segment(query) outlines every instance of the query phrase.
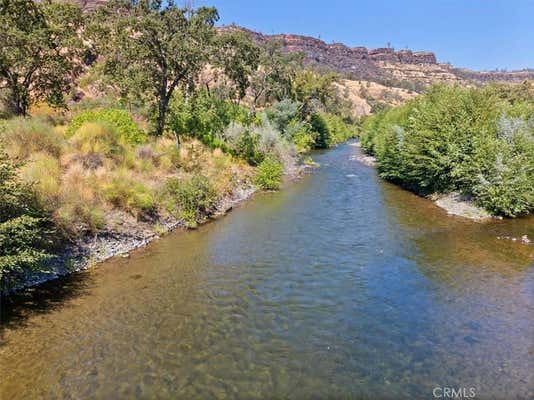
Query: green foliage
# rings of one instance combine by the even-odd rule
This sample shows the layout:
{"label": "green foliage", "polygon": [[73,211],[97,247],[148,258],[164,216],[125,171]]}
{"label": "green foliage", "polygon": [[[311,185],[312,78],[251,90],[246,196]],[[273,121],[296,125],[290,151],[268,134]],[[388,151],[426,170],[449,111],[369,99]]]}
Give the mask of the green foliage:
{"label": "green foliage", "polygon": [[176,93],[170,106],[171,112],[171,128],[180,135],[184,135],[198,139],[208,146],[213,148],[218,147],[225,149],[225,144],[219,138],[217,134],[221,132],[232,122],[239,122],[246,123],[248,119],[248,113],[245,108],[224,100],[216,96],[212,96],[205,90],[199,90],[192,96],[185,98],[181,92]]}
{"label": "green foliage", "polygon": [[171,198],[171,208],[179,207],[179,215],[189,227],[194,227],[206,217],[214,211],[217,201],[217,192],[206,176],[196,174],[184,182],[176,178],[169,179],[167,183],[167,192]]}
{"label": "green foliage", "polygon": [[250,84],[249,77],[257,70],[259,63],[260,49],[249,36],[246,32],[236,31],[230,31],[218,35],[215,39],[215,50],[214,65],[222,69],[229,82],[226,82],[225,88],[228,96],[231,100],[239,101],[245,97],[246,91]]}
{"label": "green foliage", "polygon": [[302,55],[293,53],[286,54],[281,51],[282,44],[278,41],[272,41],[268,41],[262,45],[259,60],[259,67],[251,74],[250,81],[250,91],[252,98],[252,111],[255,111],[257,106],[270,103],[274,101],[278,101],[291,96],[292,82],[298,69],[299,69],[302,63]]}
{"label": "green foliage", "polygon": [[327,122],[322,114],[316,113],[311,116],[310,124],[313,131],[317,134],[315,143],[315,147],[320,149],[324,149],[330,147],[332,140],[330,131],[328,127]]}
{"label": "green foliage", "polygon": [[279,190],[282,180],[283,172],[283,165],[277,160],[271,157],[267,157],[262,161],[258,167],[255,179],[255,184],[259,187],[264,190]]}
{"label": "green foliage", "polygon": [[336,144],[341,143],[355,136],[355,128],[346,123],[340,116],[333,114],[324,114],[323,118],[326,123],[327,128],[330,134],[330,144]]}
{"label": "green foliage", "polygon": [[473,196],[478,203],[492,213],[511,217],[531,212],[534,208],[534,98],[529,87],[491,85],[480,89],[472,88],[466,89],[455,86],[433,86],[422,96],[400,107],[381,112],[365,121],[361,137],[362,147],[377,157],[379,173],[384,178],[397,182],[414,191],[423,194],[438,192],[444,193],[456,190]]}
{"label": "green foliage", "polygon": [[176,88],[191,89],[193,83],[208,62],[213,52],[214,24],[219,18],[216,8],[201,7],[197,9],[179,8],[172,2],[153,1],[147,2],[114,1],[98,10],[93,23],[88,29],[89,35],[93,37],[99,51],[102,55],[106,73],[111,79],[112,83],[120,88],[123,97],[142,98],[151,108],[155,117],[154,134],[161,135],[165,128],[169,103]]}
{"label": "green foliage", "polygon": [[52,232],[48,228],[49,224],[45,213],[39,206],[31,186],[20,182],[17,176],[17,166],[12,163],[4,152],[0,150],[0,283],[2,291],[10,288],[29,271],[47,272],[44,266],[45,261],[49,260],[52,256],[49,252]]}
{"label": "green foliage", "polygon": [[226,148],[230,150],[234,155],[247,161],[250,165],[255,166],[259,165],[266,157],[274,157],[284,164],[288,166],[294,163],[295,152],[294,145],[281,135],[279,131],[271,124],[267,117],[263,114],[261,120],[258,124],[254,124],[247,126],[237,123],[231,123],[220,135],[220,139],[226,144]]}
{"label": "green foliage", "polygon": [[68,91],[72,83],[71,77],[76,75],[80,70],[77,60],[81,55],[82,46],[76,32],[80,29],[82,22],[81,9],[71,3],[25,0],[0,0],[0,7],[0,66],[0,77],[9,92],[7,100],[9,108],[17,115],[26,115],[30,104],[44,100],[53,105],[60,106],[64,105],[63,94]]}
{"label": "green foliage", "polygon": [[266,110],[266,114],[271,122],[282,134],[286,133],[287,128],[292,121],[296,121],[300,120],[301,114],[300,112],[301,104],[293,101],[289,99],[283,99],[283,100],[274,104]]}
{"label": "green foliage", "polygon": [[333,84],[339,79],[335,74],[321,74],[308,70],[302,70],[297,72],[295,78],[292,83],[292,88],[293,96],[298,102],[302,103],[302,110],[305,115],[309,115],[321,111],[332,111],[340,112],[339,108],[337,92]]}
{"label": "green foliage", "polygon": [[115,128],[117,133],[120,138],[131,144],[138,144],[146,142],[147,137],[146,133],[141,129],[137,125],[130,114],[127,111],[118,109],[98,109],[84,111],[75,116],[70,123],[67,130],[67,137],[71,137],[83,124],[90,122],[103,122],[108,124]]}
{"label": "green foliage", "polygon": [[116,207],[126,210],[139,217],[144,217],[155,212],[156,209],[154,196],[148,188],[140,182],[135,181],[120,173],[119,176],[114,177],[109,184],[104,187],[104,195],[107,200]]}
{"label": "green foliage", "polygon": [[298,152],[303,153],[307,152],[314,148],[317,137],[316,133],[312,129],[311,125],[305,121],[301,121],[291,120],[287,126],[285,132],[285,136],[294,144]]}

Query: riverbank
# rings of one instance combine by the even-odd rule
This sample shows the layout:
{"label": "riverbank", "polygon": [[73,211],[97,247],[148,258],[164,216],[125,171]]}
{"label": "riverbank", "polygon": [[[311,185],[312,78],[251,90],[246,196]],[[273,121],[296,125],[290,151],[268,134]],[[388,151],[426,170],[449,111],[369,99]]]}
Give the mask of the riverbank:
{"label": "riverbank", "polygon": [[[46,273],[42,272],[30,273],[14,287],[10,290],[8,294],[39,285],[64,276],[94,267],[101,263],[116,257],[129,257],[130,252],[145,247],[150,243],[178,229],[186,231],[194,229],[184,220],[168,215],[155,221],[147,222],[132,219],[127,213],[116,211],[113,218],[122,220],[121,229],[104,229],[91,236],[87,235],[72,241],[51,261]],[[197,225],[203,225],[224,216],[241,203],[249,199],[261,189],[249,183],[245,182],[219,199],[213,210],[201,217]],[[284,183],[290,184],[298,180],[312,168],[307,165],[303,164],[290,167],[284,176]]]}
{"label": "riverbank", "polygon": [[[495,219],[501,219],[503,218],[491,214],[487,211],[475,204],[473,198],[457,192],[451,192],[453,193],[443,194],[435,193],[426,197],[429,200],[442,209],[446,211],[448,215],[460,217],[479,222],[488,221]],[[360,149],[359,153],[353,156],[352,159],[369,167],[377,168],[378,160],[374,156],[366,154],[361,150],[361,144],[359,142],[351,144],[351,145]]]}

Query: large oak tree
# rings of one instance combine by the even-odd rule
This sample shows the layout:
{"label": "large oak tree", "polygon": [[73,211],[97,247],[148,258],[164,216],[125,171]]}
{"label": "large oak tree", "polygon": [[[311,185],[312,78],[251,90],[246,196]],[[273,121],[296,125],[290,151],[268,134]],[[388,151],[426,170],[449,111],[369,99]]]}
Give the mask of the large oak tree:
{"label": "large oak tree", "polygon": [[82,24],[82,16],[81,9],[75,5],[62,2],[23,0],[0,0],[0,89],[7,90],[7,102],[10,109],[17,115],[27,115],[30,104],[44,100],[53,105],[64,105],[64,94],[70,89],[74,76],[80,69],[81,43],[77,37]]}
{"label": "large oak tree", "polygon": [[215,34],[214,24],[219,17],[215,8],[202,7],[195,10],[177,7],[173,1],[150,0],[134,1],[119,0],[98,11],[97,24],[90,30],[97,33],[97,50],[102,55],[106,73],[113,78],[113,83],[120,88],[123,95],[142,97],[152,106],[155,118],[154,134],[159,135],[164,131],[169,104],[175,89],[182,88],[186,90],[193,87],[198,76],[208,63],[212,49],[213,38]]}

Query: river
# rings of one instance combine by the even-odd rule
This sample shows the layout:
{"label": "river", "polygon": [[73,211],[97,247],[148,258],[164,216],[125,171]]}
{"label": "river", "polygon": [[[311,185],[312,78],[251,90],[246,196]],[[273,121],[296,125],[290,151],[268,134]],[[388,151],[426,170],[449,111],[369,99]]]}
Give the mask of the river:
{"label": "river", "polygon": [[356,146],[343,145],[313,157],[322,167],[279,192],[258,194],[225,217],[187,233],[175,232],[126,257],[108,261],[93,269],[26,291],[2,306],[2,335],[0,347],[0,398],[7,399],[237,398],[241,399],[302,398],[368,398],[377,399],[432,398],[435,388],[473,388],[480,399],[526,399],[534,397],[534,246],[497,238],[501,236],[534,236],[533,218],[479,223],[449,216],[430,202],[380,180],[375,170],[350,159],[359,150]]}

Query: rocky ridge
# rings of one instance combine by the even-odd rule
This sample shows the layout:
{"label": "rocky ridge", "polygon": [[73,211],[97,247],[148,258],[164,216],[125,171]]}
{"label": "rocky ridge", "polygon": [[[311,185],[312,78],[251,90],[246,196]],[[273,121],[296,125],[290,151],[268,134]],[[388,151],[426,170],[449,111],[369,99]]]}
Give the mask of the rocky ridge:
{"label": "rocky ridge", "polygon": [[520,82],[526,79],[534,79],[534,70],[508,71],[472,71],[468,69],[455,67],[447,63],[440,63],[434,53],[428,51],[396,50],[390,47],[371,49],[362,46],[354,47],[349,47],[341,43],[335,43],[329,44],[319,39],[307,36],[292,34],[277,34],[269,35],[260,33],[235,25],[219,27],[220,32],[235,30],[246,32],[258,43],[263,43],[275,40],[280,41],[285,52],[301,52],[304,56],[304,62],[309,65],[330,69],[343,74],[352,79],[376,81],[381,83],[386,82],[391,86],[397,86],[404,81],[404,84],[411,82],[426,84],[441,82],[481,83],[493,80],[507,82]]}

